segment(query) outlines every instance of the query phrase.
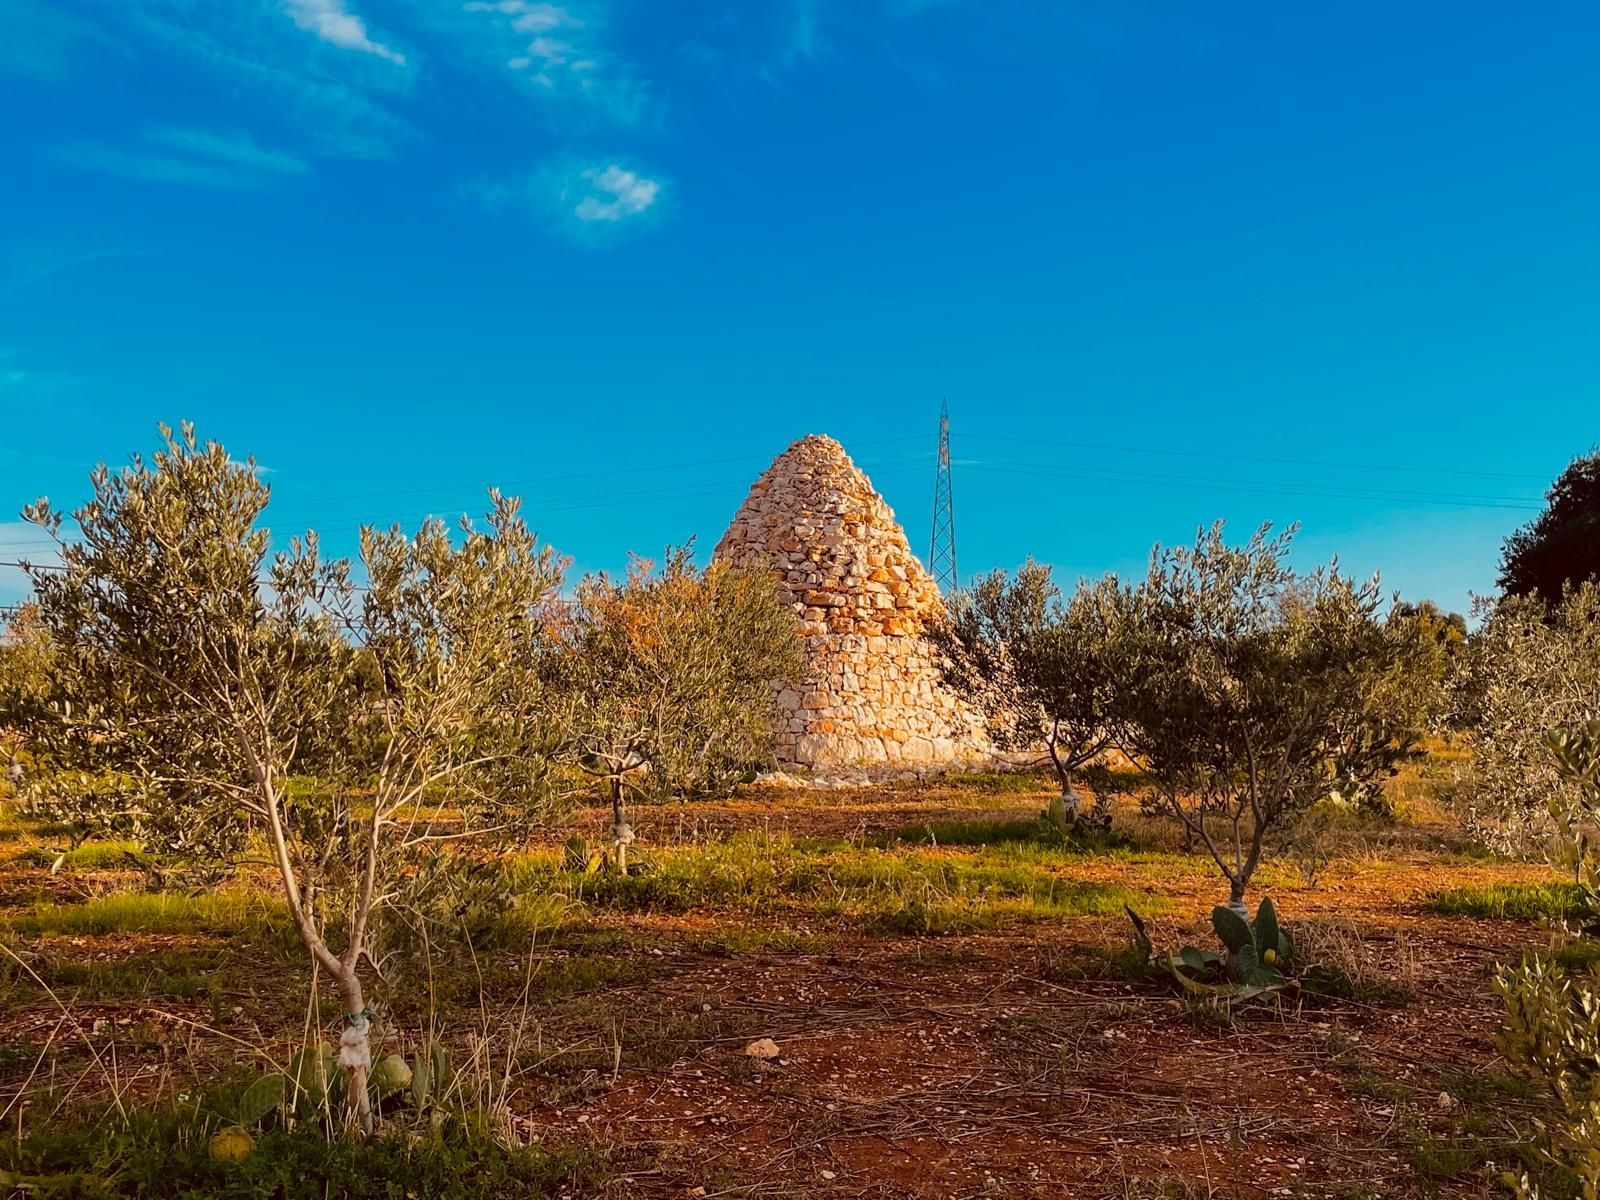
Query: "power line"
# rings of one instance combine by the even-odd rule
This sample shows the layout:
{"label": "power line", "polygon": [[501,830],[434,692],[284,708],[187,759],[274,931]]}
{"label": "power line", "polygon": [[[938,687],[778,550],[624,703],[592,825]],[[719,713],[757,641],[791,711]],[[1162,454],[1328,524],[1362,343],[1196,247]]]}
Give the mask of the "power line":
{"label": "power line", "polygon": [[[644,501],[670,499],[697,499],[724,495],[749,485],[749,478],[714,480],[701,479],[694,482],[623,491],[612,491],[534,505],[523,504],[521,512],[524,517],[583,509],[624,506]],[[922,455],[863,464],[875,476],[882,477],[897,474],[910,469],[922,469],[927,459]],[[364,526],[386,527],[391,521],[343,519],[317,528],[319,534],[353,532]],[[42,540],[35,542],[0,543],[0,552],[25,552],[31,549],[43,551],[56,549],[54,541]],[[268,526],[288,527],[282,515],[284,508],[298,502],[298,498],[269,509]],[[439,514],[425,513],[416,519]],[[584,475],[572,478],[589,478]]]}
{"label": "power line", "polygon": [[1377,487],[1279,483],[1274,481],[1236,480],[1166,474],[1104,471],[1091,468],[1056,468],[1027,465],[1019,466],[972,461],[962,463],[969,470],[998,472],[1010,476],[1031,476],[1153,486],[1170,486],[1247,492],[1262,495],[1298,496],[1444,507],[1540,511],[1543,503],[1533,498],[1417,492]]}
{"label": "power line", "polygon": [[[1035,476],[1117,484],[1223,490],[1270,496],[1295,496],[1426,507],[1538,511],[1544,502],[1539,497],[1392,488],[1378,481],[1348,485],[1300,480],[1238,479],[1147,470],[1106,467],[1057,466],[1025,462],[989,462],[963,459],[963,468],[1017,477]],[[748,480],[696,480],[689,483],[592,494],[523,507],[524,516],[532,517],[588,509],[714,497],[734,492]],[[1114,446],[1097,443],[971,434],[982,441],[1023,443],[1034,446],[1110,450],[1141,456],[1193,457],[1337,470],[1405,470],[1489,478],[1524,478],[1506,473],[1458,471],[1450,468],[1392,467]],[[933,535],[930,539],[930,573],[938,561],[937,580],[944,573],[945,555],[937,540],[948,534],[951,567],[954,563],[953,495],[941,490],[950,488],[947,464],[942,459],[937,467]],[[877,479],[921,469],[927,458],[919,454],[865,465]],[[0,543],[0,553],[54,552],[56,543],[44,539]],[[343,520],[320,526],[319,533],[336,536],[369,525],[384,527],[394,521]],[[300,498],[286,498],[269,512],[269,526],[287,529],[283,506],[293,507]],[[941,455],[947,452],[947,408],[941,411]],[[702,466],[748,458],[708,460]],[[34,563],[37,569],[52,569],[53,563]],[[948,517],[943,510],[946,499],[950,500]],[[904,440],[882,438],[877,444]],[[14,560],[0,566],[19,566]]]}
{"label": "power line", "polygon": [[1146,456],[1193,458],[1339,470],[1360,470],[1453,475],[1471,477],[1528,480],[1545,480],[1545,476],[1528,473],[1493,472],[1431,466],[1409,462],[1392,464],[1357,463],[1232,454],[1197,450],[1177,450],[1152,447],[1044,439],[993,434],[971,433],[968,437],[985,441],[1000,441],[1039,446],[1095,450]]}

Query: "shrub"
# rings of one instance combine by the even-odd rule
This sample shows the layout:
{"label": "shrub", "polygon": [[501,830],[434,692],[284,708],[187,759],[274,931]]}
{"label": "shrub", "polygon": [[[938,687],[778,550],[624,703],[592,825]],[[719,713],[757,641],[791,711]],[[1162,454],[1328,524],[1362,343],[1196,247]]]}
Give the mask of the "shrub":
{"label": "shrub", "polygon": [[[1514,967],[1501,967],[1494,985],[1506,1004],[1506,1022],[1499,1042],[1506,1059],[1538,1083],[1555,1104],[1559,1120],[1546,1129],[1540,1156],[1549,1164],[1572,1173],[1581,1186],[1581,1195],[1587,1200],[1600,1196],[1600,974],[1573,979],[1551,961],[1533,957]],[[1521,1200],[1539,1200],[1541,1189],[1527,1173],[1506,1173],[1505,1182]]]}
{"label": "shrub", "polygon": [[1459,719],[1469,733],[1473,754],[1464,774],[1445,794],[1467,829],[1480,842],[1504,853],[1536,848],[1555,831],[1559,813],[1577,813],[1582,806],[1578,782],[1564,773],[1546,745],[1549,730],[1600,719],[1600,586],[1586,584],[1568,592],[1551,611],[1541,602],[1510,597],[1484,610],[1486,619],[1469,643],[1466,667],[1455,688]]}

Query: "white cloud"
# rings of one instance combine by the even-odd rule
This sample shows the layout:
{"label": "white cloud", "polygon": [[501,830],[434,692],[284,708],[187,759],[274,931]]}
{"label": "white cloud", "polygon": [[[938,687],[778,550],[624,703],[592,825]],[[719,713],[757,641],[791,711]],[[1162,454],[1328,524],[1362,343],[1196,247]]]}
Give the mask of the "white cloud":
{"label": "white cloud", "polygon": [[583,24],[564,7],[541,0],[472,0],[462,8],[466,12],[494,14],[511,18],[510,27],[519,33],[542,33],[565,26],[576,27]]}
{"label": "white cloud", "polygon": [[568,159],[548,164],[530,176],[508,180],[481,180],[462,188],[460,193],[492,212],[524,208],[544,220],[552,232],[580,244],[595,246],[609,243],[629,232],[652,226],[659,220],[668,191],[667,182],[618,163],[588,164]]}
{"label": "white cloud", "polygon": [[389,47],[371,39],[363,21],[346,9],[342,0],[285,0],[286,10],[297,26],[336,46],[374,55],[397,64],[405,64],[405,56]]}
{"label": "white cloud", "polygon": [[602,168],[590,168],[580,172],[580,179],[590,186],[571,211],[579,221],[622,221],[645,212],[655,204],[660,191],[659,182],[613,164]]}

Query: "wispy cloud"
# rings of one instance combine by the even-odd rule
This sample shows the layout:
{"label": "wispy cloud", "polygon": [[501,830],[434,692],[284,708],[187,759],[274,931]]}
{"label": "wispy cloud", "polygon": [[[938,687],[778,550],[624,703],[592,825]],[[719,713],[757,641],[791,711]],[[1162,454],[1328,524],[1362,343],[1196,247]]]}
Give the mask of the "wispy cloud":
{"label": "wispy cloud", "polygon": [[791,6],[781,32],[781,39],[776,55],[758,69],[758,74],[769,83],[778,84],[783,73],[799,64],[818,57],[826,48],[821,35],[818,0],[791,0]]}
{"label": "wispy cloud", "polygon": [[650,89],[638,67],[607,46],[605,9],[593,0],[561,5],[543,0],[469,0],[460,10],[465,18],[437,24],[452,33],[457,44],[475,57],[497,61],[533,92],[553,104],[564,104],[621,126],[638,123],[651,108]]}
{"label": "wispy cloud", "polygon": [[54,152],[58,161],[74,167],[104,171],[143,181],[227,189],[249,187],[253,181],[247,174],[232,168],[190,161],[153,153],[133,152],[97,145],[80,144],[61,147]]}
{"label": "wispy cloud", "polygon": [[53,249],[49,246],[24,246],[20,252],[14,247],[9,254],[0,257],[9,260],[0,271],[0,290],[17,290],[66,271],[85,265],[112,259],[149,257],[156,252],[150,250],[109,248],[101,250],[79,251]]}
{"label": "wispy cloud", "polygon": [[388,106],[388,96],[410,88],[416,68],[366,55],[348,55],[324,42],[307,43],[284,18],[280,6],[265,10],[254,4],[229,2],[191,9],[181,0],[160,7],[148,2],[130,4],[126,13],[137,32],[164,50],[179,53],[217,78],[230,92],[262,103],[276,123],[294,128],[319,154],[353,158],[385,158],[417,136],[417,130]]}
{"label": "wispy cloud", "polygon": [[381,43],[375,41],[369,36],[364,21],[348,11],[341,0],[285,0],[286,9],[296,25],[335,46],[368,54],[402,65],[407,61],[404,55]]}
{"label": "wispy cloud", "polygon": [[520,179],[477,183],[463,190],[467,195],[491,211],[524,208],[540,218],[554,232],[580,244],[594,246],[609,243],[624,233],[650,227],[659,219],[668,185],[661,179],[615,162],[586,164],[572,159],[546,165],[531,175]]}
{"label": "wispy cloud", "polygon": [[70,145],[57,149],[56,158],[69,165],[114,173],[142,181],[227,189],[247,188],[261,185],[276,175],[305,173],[308,165],[294,156],[259,146],[245,133],[224,134],[198,129],[164,128],[147,131],[144,141],[159,149],[127,149],[95,144]]}
{"label": "wispy cloud", "polygon": [[71,13],[57,0],[8,0],[5,9],[5,36],[0,38],[0,75],[19,75],[46,78],[63,74],[84,49],[102,44],[105,40],[103,32],[88,21]]}
{"label": "wispy cloud", "polygon": [[220,133],[201,129],[167,127],[149,131],[146,136],[150,141],[182,152],[251,170],[289,174],[304,174],[309,168],[304,160],[289,154],[260,146],[246,132]]}
{"label": "wispy cloud", "polygon": [[71,376],[47,370],[42,370],[22,364],[14,348],[0,346],[0,397],[18,397],[24,395],[39,395],[75,385],[78,381]]}

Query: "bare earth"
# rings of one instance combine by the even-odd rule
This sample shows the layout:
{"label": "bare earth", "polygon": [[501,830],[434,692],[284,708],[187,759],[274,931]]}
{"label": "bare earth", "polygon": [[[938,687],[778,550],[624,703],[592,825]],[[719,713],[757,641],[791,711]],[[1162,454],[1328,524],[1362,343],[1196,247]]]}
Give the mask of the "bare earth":
{"label": "bare earth", "polygon": [[[595,985],[535,994],[508,1079],[516,1133],[525,1140],[595,1150],[612,1161],[607,1196],[1032,1197],[1496,1196],[1489,1162],[1530,1129],[1537,1102],[1507,1081],[1492,1042],[1500,1008],[1489,986],[1493,966],[1551,939],[1534,923],[1436,915],[1426,899],[1443,888],[1548,878],[1541,866],[1470,859],[1452,850],[1447,827],[1416,824],[1346,851],[1311,889],[1285,865],[1264,872],[1255,895],[1271,894],[1291,928],[1322,927],[1355,960],[1410,994],[1410,1002],[1322,1000],[1248,1011],[1231,1022],[1185,1003],[1160,981],[1135,981],[1111,963],[1130,931],[1125,918],[1076,917],[946,937],[867,936],[827,921],[714,910],[675,915],[597,910],[531,953],[537,977],[578,969],[603,946],[607,974]],[[5,940],[28,962],[128,963],[190,949],[216,956],[215,980],[194,994],[93,1000],[58,986],[52,999],[16,969],[0,1015],[0,1105],[49,1076],[57,1087],[91,1095],[110,1071],[129,1097],[177,1084],[189,1072],[293,1045],[304,1025],[304,974],[294,953],[231,950],[224,934],[119,934]],[[755,828],[812,836],[863,835],[938,819],[1032,817],[1047,793],[995,795],[929,785],[847,793],[774,793],[639,814],[641,845]],[[1221,889],[1203,862],[1135,854],[1070,860],[1065,878],[1116,883],[1171,901],[1153,927],[1158,946],[1211,941],[1206,918]],[[0,912],[111,885],[114,874],[56,874],[16,859],[0,863]],[[775,1040],[781,1057],[763,1064],[743,1054],[750,1040]],[[575,815],[575,827],[598,828],[599,813]]]}

